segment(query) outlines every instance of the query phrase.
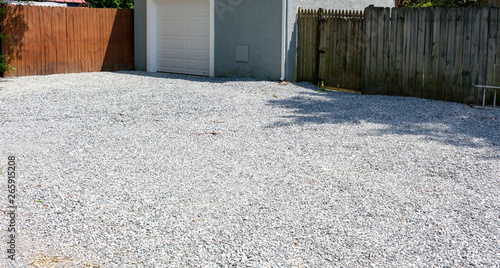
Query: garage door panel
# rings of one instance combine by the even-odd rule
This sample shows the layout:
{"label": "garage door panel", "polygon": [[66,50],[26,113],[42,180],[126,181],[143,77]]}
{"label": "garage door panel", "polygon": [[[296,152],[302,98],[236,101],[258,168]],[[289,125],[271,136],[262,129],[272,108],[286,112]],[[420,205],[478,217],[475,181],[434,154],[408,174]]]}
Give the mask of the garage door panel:
{"label": "garage door panel", "polygon": [[187,40],[186,43],[186,50],[196,52],[200,51],[199,46],[199,42],[196,40]]}
{"label": "garage door panel", "polygon": [[182,58],[172,58],[171,61],[171,68],[176,69],[184,69],[184,59]]}
{"label": "garage door panel", "polygon": [[185,24],[186,22],[182,20],[175,20],[177,21],[172,21],[170,30],[176,32],[176,31],[181,33],[185,31]]}
{"label": "garage door panel", "polygon": [[209,68],[209,61],[207,60],[201,60],[200,63],[201,67],[200,65],[201,69],[208,70]]}
{"label": "garage door panel", "polygon": [[195,60],[191,59],[186,59],[186,69],[191,70],[198,70],[199,68],[199,60],[193,59]]}
{"label": "garage door panel", "polygon": [[201,22],[192,20],[193,21],[187,21],[186,24],[186,31],[189,32],[193,32],[197,33],[201,30],[199,30],[200,23]]}
{"label": "garage door panel", "polygon": [[167,50],[171,48],[170,43],[171,43],[170,40],[166,39],[159,39],[158,42],[158,49],[159,47],[158,52],[159,52],[163,50]]}
{"label": "garage door panel", "polygon": [[207,40],[203,40],[203,42],[201,42],[200,47],[201,48],[200,51],[204,52],[206,53],[204,54],[209,53],[209,41]]}
{"label": "garage door panel", "polygon": [[169,67],[170,65],[170,58],[163,58],[159,57],[158,60],[159,65],[162,66]]}
{"label": "garage door panel", "polygon": [[158,60],[158,70],[160,71],[202,75],[209,75],[209,34],[210,0],[159,0],[157,12],[158,21],[157,30],[157,37],[158,57],[163,60]]}
{"label": "garage door panel", "polygon": [[184,48],[184,40],[174,39],[176,40],[171,40],[171,48],[169,49],[176,50],[183,50]]}

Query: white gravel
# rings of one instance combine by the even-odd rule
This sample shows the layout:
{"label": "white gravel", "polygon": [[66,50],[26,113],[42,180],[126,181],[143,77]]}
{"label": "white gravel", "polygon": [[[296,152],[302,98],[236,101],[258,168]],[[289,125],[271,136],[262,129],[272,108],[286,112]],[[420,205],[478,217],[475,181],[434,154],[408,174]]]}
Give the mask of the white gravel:
{"label": "white gravel", "polygon": [[17,156],[17,261],[6,260],[8,215],[2,213],[0,267],[46,266],[75,267],[289,267],[439,267],[500,266],[500,112],[473,109],[461,104],[402,97],[366,96],[341,92],[320,93],[310,84],[280,85],[276,82],[218,79],[138,72],[73,74],[3,79],[0,83],[0,167],[1,186],[0,203],[7,210],[7,155]]}

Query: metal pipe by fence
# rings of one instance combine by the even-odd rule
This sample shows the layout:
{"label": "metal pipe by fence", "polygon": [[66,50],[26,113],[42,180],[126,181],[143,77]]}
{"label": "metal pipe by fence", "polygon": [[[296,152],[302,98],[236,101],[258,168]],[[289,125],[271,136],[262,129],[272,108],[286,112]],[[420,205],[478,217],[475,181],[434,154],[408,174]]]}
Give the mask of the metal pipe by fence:
{"label": "metal pipe by fence", "polygon": [[476,85],[472,85],[473,88],[483,88],[483,93],[482,106],[485,107],[486,107],[485,100],[486,102],[486,90],[489,89],[494,89],[494,93],[493,108],[497,107],[496,106],[497,89],[500,89],[500,87],[494,86]]}

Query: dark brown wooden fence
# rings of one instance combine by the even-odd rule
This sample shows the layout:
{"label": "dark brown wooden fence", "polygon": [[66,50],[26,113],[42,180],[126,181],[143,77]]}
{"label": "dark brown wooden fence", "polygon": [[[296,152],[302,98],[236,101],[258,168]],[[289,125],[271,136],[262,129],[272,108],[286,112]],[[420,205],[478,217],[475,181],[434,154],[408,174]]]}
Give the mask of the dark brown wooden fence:
{"label": "dark brown wooden fence", "polygon": [[370,7],[365,10],[365,45],[363,74],[364,94],[380,94],[412,96],[442,100],[469,103],[479,103],[478,91],[471,88],[472,84],[500,86],[500,27],[499,23],[500,15],[500,8],[438,8],[434,9],[394,8],[378,8]]}
{"label": "dark brown wooden fence", "polygon": [[[358,90],[362,89],[364,94],[378,94],[412,96],[440,100],[468,103],[479,103],[482,96],[480,90],[472,88],[472,84],[500,86],[500,8],[485,7],[463,8],[384,8],[368,7],[365,11],[363,20],[359,14],[336,11],[310,10],[299,10],[298,16],[297,73],[297,80],[316,83],[323,80],[327,86]],[[488,95],[488,100],[492,100],[492,90]]]}
{"label": "dark brown wooden fence", "polygon": [[361,91],[362,87],[362,74],[363,44],[364,26],[362,13],[358,11],[322,10],[305,10],[299,9],[298,17],[297,70],[297,80],[316,83],[320,81],[324,82],[325,86],[335,87]]}
{"label": "dark brown wooden fence", "polygon": [[8,37],[6,42],[2,42],[2,54],[10,57],[9,64],[17,70],[5,76],[19,76],[101,71],[130,70],[134,69],[133,10],[48,7],[7,5],[7,14],[3,15],[1,20],[2,30]]}

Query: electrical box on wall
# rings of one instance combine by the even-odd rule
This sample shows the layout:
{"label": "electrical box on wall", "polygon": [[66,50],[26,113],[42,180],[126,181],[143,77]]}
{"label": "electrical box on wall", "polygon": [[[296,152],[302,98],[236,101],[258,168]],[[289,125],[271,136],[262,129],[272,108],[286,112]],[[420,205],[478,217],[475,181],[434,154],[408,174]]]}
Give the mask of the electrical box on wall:
{"label": "electrical box on wall", "polygon": [[239,62],[248,62],[249,58],[249,47],[246,45],[236,45],[236,61]]}

